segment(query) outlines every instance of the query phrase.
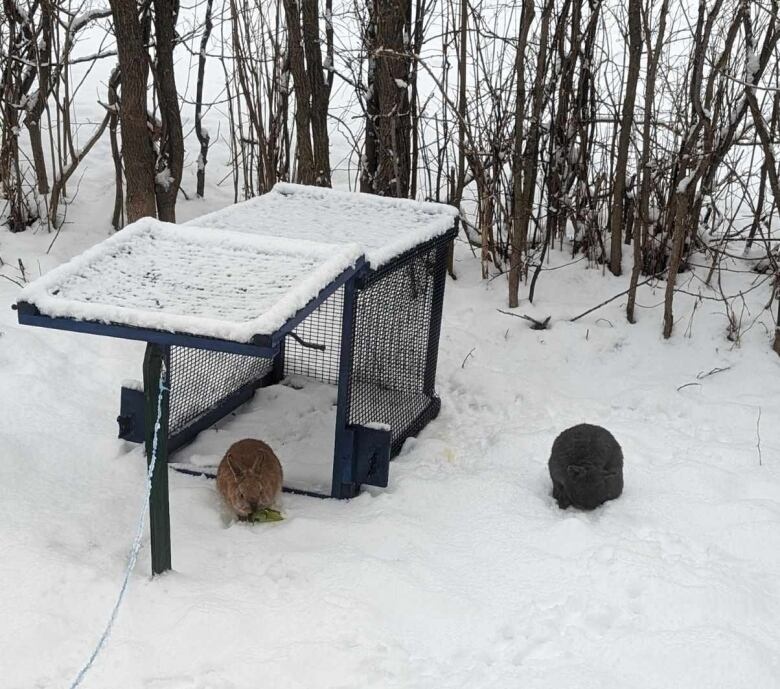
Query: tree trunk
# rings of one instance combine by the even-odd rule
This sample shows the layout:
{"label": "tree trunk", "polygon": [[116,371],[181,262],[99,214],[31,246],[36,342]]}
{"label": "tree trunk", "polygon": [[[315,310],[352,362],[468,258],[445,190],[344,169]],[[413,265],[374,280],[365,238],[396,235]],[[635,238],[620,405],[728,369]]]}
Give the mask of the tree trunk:
{"label": "tree trunk", "polygon": [[161,128],[159,150],[155,173],[155,192],[158,216],[161,220],[176,223],[175,207],[181,181],[184,154],[183,137],[178,97],[175,80],[173,55],[175,44],[175,30],[179,8],[178,0],[154,0],[154,19],[156,46],[155,77],[155,85],[161,120]]}
{"label": "tree trunk", "polygon": [[302,35],[301,30],[301,14],[296,0],[284,0],[285,15],[288,32],[288,53],[291,73],[292,73],[296,99],[295,109],[297,170],[296,180],[301,183],[311,185],[315,184],[317,176],[310,134],[311,112],[311,84],[306,69]]}
{"label": "tree trunk", "polygon": [[408,25],[410,14],[410,0],[374,0],[376,26],[375,73],[374,89],[377,93],[379,108],[377,123],[378,163],[372,190],[375,194],[405,198],[409,193],[410,165],[411,123],[408,88],[409,72],[408,46],[405,40],[409,38]]}
{"label": "tree trunk", "polygon": [[657,70],[664,39],[669,0],[663,0],[658,21],[658,33],[654,51],[651,44],[650,28],[645,21],[645,30],[648,59],[648,71],[645,89],[645,109],[642,140],[642,154],[637,174],[641,176],[639,196],[638,213],[634,228],[634,246],[633,251],[634,261],[631,275],[626,312],[629,323],[635,323],[634,312],[638,282],[643,263],[644,242],[650,233],[650,202],[652,170],[650,165],[651,130]]}
{"label": "tree trunk", "polygon": [[374,189],[374,182],[378,166],[379,147],[377,125],[379,110],[379,102],[376,78],[377,60],[374,52],[377,46],[376,27],[376,12],[373,0],[369,0],[368,13],[368,19],[364,39],[364,50],[367,56],[367,92],[365,98],[365,131],[364,154],[361,163],[360,190],[365,193],[372,193]]}
{"label": "tree trunk", "polygon": [[40,119],[43,114],[49,92],[51,69],[51,8],[46,2],[42,6],[40,37],[40,41],[36,47],[35,55],[37,63],[38,75],[38,91],[25,119],[25,125],[29,134],[38,193],[43,197],[49,193],[49,185],[40,126]]}
{"label": "tree trunk", "polygon": [[197,198],[203,198],[205,193],[205,170],[207,163],[208,153],[210,142],[210,133],[202,127],[202,106],[206,59],[206,52],[209,40],[213,27],[212,16],[213,0],[207,0],[206,5],[204,23],[204,31],[201,38],[198,65],[195,111],[195,133],[199,143],[200,150],[197,162],[196,183],[196,194]]}
{"label": "tree trunk", "polygon": [[[417,60],[411,60],[409,71],[409,100],[411,143],[410,178],[408,196],[414,199],[417,193],[418,183],[420,146],[420,121],[418,79],[419,64]],[[426,13],[428,6],[427,0],[415,0],[414,28],[412,33],[413,37],[410,49],[411,55],[419,55],[423,49]],[[436,186],[436,195],[438,196],[440,186]]]}
{"label": "tree trunk", "polygon": [[692,181],[689,188],[683,189],[676,192],[670,205],[674,210],[672,241],[672,249],[668,268],[664,307],[664,317],[663,335],[666,340],[671,336],[674,324],[673,315],[673,299],[677,275],[683,258],[685,242],[691,219],[690,210],[694,187],[696,182]]}
{"label": "tree trunk", "polygon": [[124,223],[124,193],[123,174],[120,148],[117,135],[119,120],[119,102],[117,91],[121,78],[121,73],[118,66],[112,71],[108,87],[108,104],[110,109],[109,130],[110,145],[115,174],[115,196],[112,217],[112,225],[115,230],[120,230]]}
{"label": "tree trunk", "polygon": [[138,6],[135,0],[110,0],[117,44],[117,50],[122,77],[120,115],[122,146],[122,158],[124,166],[127,192],[126,203],[128,221],[132,222],[144,216],[156,216],[156,206],[154,176],[155,156],[147,124],[147,95],[148,57],[145,44],[143,28],[138,16]]}
{"label": "tree trunk", "polygon": [[[513,208],[510,267],[508,282],[508,301],[510,309],[517,307],[519,303],[518,296],[523,256],[526,250],[527,230],[527,218],[524,225],[523,162],[522,150],[523,140],[523,122],[525,114],[525,56],[530,28],[534,17],[534,0],[524,0],[521,16],[521,25],[518,38],[515,66],[517,87],[515,110],[513,174]],[[540,52],[538,61],[544,60]]]}
{"label": "tree trunk", "polygon": [[635,85],[638,80],[642,50],[641,17],[642,5],[641,0],[629,0],[628,7],[629,39],[629,60],[627,81],[623,106],[613,189],[613,196],[611,214],[611,238],[610,271],[617,276],[622,273],[621,259],[622,255],[621,241],[624,212],[623,204],[626,186],[626,173],[634,114],[636,95]]}
{"label": "tree trunk", "polygon": [[329,85],[324,76],[319,34],[319,22],[318,5],[316,1],[303,1],[302,6],[303,39],[311,94],[311,105],[310,109],[314,180],[316,185],[331,187],[331,172],[329,160],[329,148],[328,123]]}

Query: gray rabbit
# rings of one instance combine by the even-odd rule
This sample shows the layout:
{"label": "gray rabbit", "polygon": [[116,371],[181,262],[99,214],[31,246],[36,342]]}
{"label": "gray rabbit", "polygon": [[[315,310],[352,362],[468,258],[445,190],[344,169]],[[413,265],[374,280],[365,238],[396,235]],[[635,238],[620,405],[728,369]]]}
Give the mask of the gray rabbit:
{"label": "gray rabbit", "polygon": [[623,489],[623,454],[620,446],[611,433],[602,427],[589,424],[580,424],[564,430],[554,441],[548,465],[553,484],[553,496],[562,510],[570,506],[591,511],[606,501],[619,497]]}

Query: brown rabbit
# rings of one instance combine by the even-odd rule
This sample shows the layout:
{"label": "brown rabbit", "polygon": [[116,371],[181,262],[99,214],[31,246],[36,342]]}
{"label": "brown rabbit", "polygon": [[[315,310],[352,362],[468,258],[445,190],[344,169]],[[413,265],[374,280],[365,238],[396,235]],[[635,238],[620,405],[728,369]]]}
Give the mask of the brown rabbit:
{"label": "brown rabbit", "polygon": [[246,518],[258,510],[271,507],[278,497],[282,487],[283,475],[281,464],[273,451],[265,442],[255,439],[242,439],[229,447],[218,468],[216,481],[218,491],[240,518]]}

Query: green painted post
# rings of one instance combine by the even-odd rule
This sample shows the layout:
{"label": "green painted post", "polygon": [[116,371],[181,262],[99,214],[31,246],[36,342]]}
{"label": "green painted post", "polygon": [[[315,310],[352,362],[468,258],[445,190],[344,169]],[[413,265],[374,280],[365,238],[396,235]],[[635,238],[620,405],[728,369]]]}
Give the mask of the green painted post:
{"label": "green painted post", "polygon": [[161,403],[160,420],[157,442],[155,467],[151,477],[150,512],[150,528],[152,575],[159,574],[171,569],[171,553],[167,454],[169,408],[169,399],[168,380],[163,381],[165,386],[160,396],[160,377],[168,375],[164,369],[169,347],[148,342],[146,349],[143,368],[145,404],[145,444],[148,467],[151,463],[154,437],[158,414],[158,397]]}

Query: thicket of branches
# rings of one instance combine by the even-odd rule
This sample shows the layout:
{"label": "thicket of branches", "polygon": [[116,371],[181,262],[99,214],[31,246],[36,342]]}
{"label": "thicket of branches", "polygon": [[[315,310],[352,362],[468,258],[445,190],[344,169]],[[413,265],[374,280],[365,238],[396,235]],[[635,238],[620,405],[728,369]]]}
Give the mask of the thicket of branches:
{"label": "thicket of branches", "polygon": [[[703,264],[705,283],[716,281],[723,258],[762,247],[772,310],[779,271],[771,233],[780,193],[775,146],[780,125],[779,0],[527,0],[506,4],[477,0],[204,0],[181,12],[176,0],[110,0],[104,8],[72,0],[4,0],[0,28],[0,188],[7,227],[16,232],[37,223],[55,230],[61,225],[74,172],[100,136],[111,136],[116,195],[112,222],[116,228],[146,214],[174,220],[185,148],[197,155],[196,196],[208,194],[209,156],[217,144],[228,149],[235,201],[263,193],[280,179],[329,186],[336,175],[361,192],[431,199],[461,208],[465,238],[474,245],[484,278],[506,273],[509,307],[517,307],[524,284],[531,302],[550,248],[565,248],[616,275],[630,271],[627,317],[633,323],[637,286],[651,278],[666,281],[663,335],[671,336],[679,274]],[[73,82],[73,66],[108,59],[116,65],[105,88],[103,120],[86,126],[74,118],[74,103],[89,74]],[[177,55],[195,61],[194,97],[174,80]],[[205,86],[207,68],[224,75],[224,87],[212,93]],[[97,49],[74,57],[79,37],[89,33]],[[183,132],[180,110],[194,107],[194,132]],[[739,336],[732,300],[720,290],[735,338]],[[206,114],[227,122],[218,136],[203,126]],[[333,159],[333,136],[351,146],[351,152]]]}

